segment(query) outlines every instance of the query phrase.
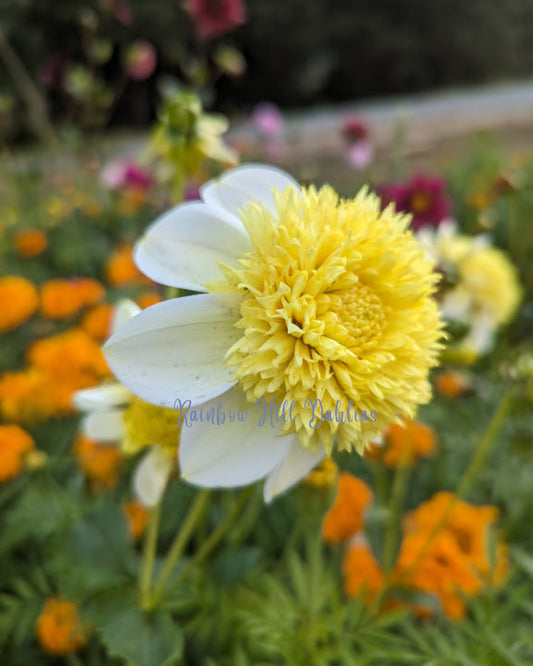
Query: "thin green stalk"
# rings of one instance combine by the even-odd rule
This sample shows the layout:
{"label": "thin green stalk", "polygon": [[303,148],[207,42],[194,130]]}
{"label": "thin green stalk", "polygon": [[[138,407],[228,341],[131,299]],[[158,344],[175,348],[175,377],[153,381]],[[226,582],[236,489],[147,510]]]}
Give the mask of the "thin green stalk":
{"label": "thin green stalk", "polygon": [[406,446],[396,469],[392,488],[386,527],[383,557],[383,564],[386,572],[390,572],[393,568],[397,552],[398,545],[399,527],[400,519],[404,506],[411,466],[406,461],[408,450]]}
{"label": "thin green stalk", "polygon": [[151,597],[151,605],[153,606],[161,597],[166,584],[171,576],[179,559],[182,555],[193,531],[196,525],[206,510],[211,493],[207,490],[202,490],[197,495],[168,552],[160,574],[154,587],[153,593]]}
{"label": "thin green stalk", "polygon": [[161,501],[151,510],[150,519],[144,543],[143,553],[139,581],[139,588],[141,604],[142,608],[149,608],[150,595],[157,544],[157,540],[160,520],[161,508]]}
{"label": "thin green stalk", "polygon": [[508,389],[501,400],[496,411],[483,436],[469,465],[465,471],[459,483],[452,499],[450,503],[430,533],[424,545],[411,565],[402,573],[402,578],[409,575],[417,567],[427,551],[432,542],[444,526],[450,514],[458,499],[462,498],[466,494],[480,469],[485,462],[506,419],[510,410],[512,399],[512,389]]}
{"label": "thin green stalk", "polygon": [[[242,509],[246,504],[253,490],[253,487],[248,487],[233,502],[225,518],[215,530],[201,546],[179,575],[175,579],[174,584],[178,583],[185,577],[189,570],[203,562],[216,547],[240,513]],[[156,596],[154,600],[158,601],[159,597]]]}

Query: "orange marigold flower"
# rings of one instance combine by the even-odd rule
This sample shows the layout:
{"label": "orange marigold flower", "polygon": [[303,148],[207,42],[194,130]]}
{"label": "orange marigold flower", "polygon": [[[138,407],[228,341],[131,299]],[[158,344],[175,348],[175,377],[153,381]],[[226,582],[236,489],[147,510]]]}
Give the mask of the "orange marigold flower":
{"label": "orange marigold flower", "polygon": [[19,232],[15,237],[15,248],[17,252],[21,257],[28,258],[37,256],[43,252],[46,248],[48,243],[47,237],[44,232],[38,229],[28,229]]}
{"label": "orange marigold flower", "polygon": [[80,435],[76,440],[74,446],[74,453],[79,466],[95,489],[102,490],[113,488],[119,483],[119,471],[123,459],[119,448],[113,445],[105,445]]}
{"label": "orange marigold flower", "polygon": [[162,296],[156,291],[143,291],[137,298],[137,304],[143,309],[145,309],[160,302],[164,300]]}
{"label": "orange marigold flower", "polygon": [[81,649],[87,643],[88,629],[82,625],[79,615],[77,606],[73,603],[50,597],[46,602],[37,620],[36,627],[36,635],[38,643],[49,654],[55,656],[64,656],[72,654]]}
{"label": "orange marigold flower", "polygon": [[81,321],[81,328],[89,334],[93,338],[100,341],[107,339],[111,332],[111,325],[113,313],[113,306],[106,304],[101,304],[93,307],[85,313]]}
{"label": "orange marigold flower", "polygon": [[435,386],[436,390],[440,395],[451,398],[461,397],[469,393],[472,388],[471,383],[468,377],[465,373],[454,371],[442,371],[435,378]]}
{"label": "orange marigold flower", "polygon": [[394,578],[402,585],[414,590],[436,595],[440,601],[444,613],[452,619],[461,619],[467,610],[462,596],[478,594],[482,586],[481,580],[476,574],[469,559],[461,549],[453,535],[448,530],[437,534],[429,540],[430,533],[420,532],[408,534],[404,537],[394,572]]}
{"label": "orange marigold flower", "polygon": [[322,528],[322,538],[328,543],[339,543],[348,539],[362,529],[364,522],[364,513],[373,498],[373,493],[365,483],[347,472],[340,474],[338,481],[338,491],[333,505],[325,516]]}
{"label": "orange marigold flower", "polygon": [[[458,547],[471,563],[474,570],[480,575],[486,578],[492,575],[500,581],[505,575],[507,558],[505,549],[500,549],[493,567],[498,571],[497,577],[491,570],[488,539],[490,526],[498,520],[498,508],[491,506],[475,506],[460,500],[456,500],[451,508],[443,525],[442,529],[450,533],[456,541]],[[407,516],[404,522],[404,530],[410,533],[421,532],[428,535],[438,524],[454,499],[453,493],[443,491],[436,494],[429,500],[421,505]]]}
{"label": "orange marigold flower", "polygon": [[338,475],[338,467],[332,458],[327,457],[304,478],[303,483],[314,488],[329,488],[335,485]]}
{"label": "orange marigold flower", "polygon": [[366,541],[362,539],[356,539],[349,547],[343,562],[344,586],[345,593],[351,597],[363,593],[366,605],[370,604],[382,588],[384,583],[385,577],[383,572],[380,566]]}
{"label": "orange marigold flower", "polygon": [[388,467],[393,468],[403,464],[407,465],[412,464],[420,457],[432,456],[435,452],[437,440],[436,435],[432,428],[423,423],[416,421],[405,421],[401,424],[393,424],[384,431],[384,446],[373,446],[370,451],[369,456],[380,460]]}
{"label": "orange marigold flower", "polygon": [[0,416],[5,420],[26,423],[35,422],[48,418],[52,412],[51,408],[48,377],[35,367],[23,371],[3,373],[0,377]]}
{"label": "orange marigold flower", "polygon": [[50,406],[51,412],[56,415],[66,415],[75,411],[72,405],[72,394],[76,391],[94,386],[100,383],[110,372],[99,345],[84,331],[80,329],[72,329],[58,335],[42,339],[32,344],[26,352],[27,360],[46,377],[46,398]]}
{"label": "orange marigold flower", "polygon": [[0,425],[0,483],[13,479],[21,473],[24,467],[24,459],[27,454],[35,448],[35,443],[31,435],[17,425],[12,424]]}
{"label": "orange marigold flower", "polygon": [[39,302],[37,290],[33,284],[25,278],[18,276],[7,276],[0,279],[0,332],[4,332],[12,330],[16,328],[25,322],[35,313]]}
{"label": "orange marigold flower", "polygon": [[149,521],[149,511],[143,504],[135,500],[121,504],[127,523],[128,531],[132,539],[136,542],[143,535]]}
{"label": "orange marigold flower", "polygon": [[41,288],[41,313],[46,317],[52,319],[58,319],[71,317],[77,313],[83,307],[94,304],[104,296],[105,292],[105,288],[96,280],[89,278],[75,278],[73,279],[57,279],[46,282]]}
{"label": "orange marigold flower", "polygon": [[124,245],[115,249],[113,253],[108,260],[105,269],[105,274],[107,282],[114,286],[122,286],[130,284],[152,284],[152,281],[141,273],[133,261],[133,246],[129,245]]}
{"label": "orange marigold flower", "polygon": [[33,343],[29,348],[26,355],[29,362],[53,376],[67,378],[76,375],[82,375],[86,381],[86,387],[95,385],[99,379],[109,375],[109,369],[99,346],[86,332],[80,329],[73,328],[57,335],[41,339]]}

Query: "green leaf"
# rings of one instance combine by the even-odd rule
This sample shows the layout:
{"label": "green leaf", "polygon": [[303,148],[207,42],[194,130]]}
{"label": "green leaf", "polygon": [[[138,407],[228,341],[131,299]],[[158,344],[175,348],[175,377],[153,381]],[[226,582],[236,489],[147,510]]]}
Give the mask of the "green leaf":
{"label": "green leaf", "polygon": [[173,666],[178,664],[183,651],[184,640],[180,627],[175,625],[170,615],[161,613],[153,615],[147,615],[138,609],[133,608],[124,611],[107,621],[101,628],[99,632],[101,638],[111,656],[127,660],[135,666]]}

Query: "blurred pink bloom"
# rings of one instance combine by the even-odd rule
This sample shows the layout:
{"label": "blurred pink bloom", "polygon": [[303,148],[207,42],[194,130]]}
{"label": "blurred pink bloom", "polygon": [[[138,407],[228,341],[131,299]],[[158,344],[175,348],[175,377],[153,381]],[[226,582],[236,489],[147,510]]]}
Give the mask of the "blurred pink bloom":
{"label": "blurred pink bloom", "polygon": [[127,0],[102,0],[103,5],[108,7],[117,21],[126,26],[132,25],[133,20],[130,7]]}
{"label": "blurred pink bloom", "polygon": [[200,192],[198,184],[189,183],[185,188],[184,195],[184,201],[186,202],[198,200],[200,199]]}
{"label": "blurred pink bloom", "polygon": [[370,136],[370,132],[368,126],[362,121],[358,119],[348,119],[344,121],[342,128],[342,135],[347,145],[345,157],[347,165],[356,170],[362,170],[368,167],[374,157],[374,148]]}
{"label": "blurred pink bloom", "polygon": [[151,76],[155,69],[157,62],[156,50],[152,44],[146,41],[139,40],[132,43],[128,48],[125,54],[125,64],[126,72],[130,78],[137,80],[143,80]]}
{"label": "blurred pink bloom", "polygon": [[154,180],[149,173],[130,160],[125,159],[115,161],[108,164],[101,172],[101,180],[104,186],[110,189],[120,189],[124,187],[130,187],[142,190],[147,190],[154,184]]}
{"label": "blurred pink bloom", "polygon": [[258,133],[265,137],[272,138],[277,137],[283,132],[284,126],[284,118],[279,108],[273,104],[268,102],[262,102],[255,106],[251,115],[251,120]]}
{"label": "blurred pink bloom", "polygon": [[415,231],[425,226],[437,226],[450,215],[451,203],[445,192],[445,183],[443,179],[429,177],[422,174],[417,174],[408,183],[392,183],[377,189],[382,199],[382,206],[386,207],[389,203],[394,203],[397,211],[409,213],[413,216],[411,226]]}
{"label": "blurred pink bloom", "polygon": [[363,139],[353,143],[352,145],[348,147],[346,154],[346,163],[352,168],[358,170],[362,170],[368,167],[374,158],[374,149],[372,144],[368,139]]}
{"label": "blurred pink bloom", "polygon": [[247,19],[245,7],[242,0],[187,0],[186,9],[196,24],[196,28],[199,35],[202,39],[209,39],[227,32],[244,23]]}

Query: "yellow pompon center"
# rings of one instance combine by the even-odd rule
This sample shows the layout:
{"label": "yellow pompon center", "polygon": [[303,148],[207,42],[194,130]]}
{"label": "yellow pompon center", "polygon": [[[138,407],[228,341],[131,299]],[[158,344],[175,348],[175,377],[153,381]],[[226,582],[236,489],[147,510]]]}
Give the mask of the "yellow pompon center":
{"label": "yellow pompon center", "polygon": [[418,405],[427,402],[432,394],[427,380],[429,369],[437,364],[442,328],[433,294],[438,277],[417,241],[408,229],[409,218],[390,207],[382,212],[379,199],[364,189],[352,200],[341,200],[330,187],[297,190],[290,186],[282,193],[275,193],[276,213],[254,202],[239,212],[252,244],[252,250],[240,259],[240,268],[219,264],[225,279],[207,285],[211,292],[229,292],[242,294],[241,318],[235,325],[244,333],[226,354],[227,365],[235,369],[235,378],[251,403],[261,398],[292,408],[282,429],[298,434],[304,446],[316,451],[320,443],[330,455],[335,441],[339,449],[363,451],[385,426],[401,417],[412,418]]}
{"label": "yellow pompon center", "polygon": [[126,428],[126,435],[121,445],[125,453],[134,454],[146,447],[157,444],[163,447],[170,453],[176,453],[178,446],[180,429],[176,427],[180,421],[180,412],[150,404],[135,396],[123,415]]}

